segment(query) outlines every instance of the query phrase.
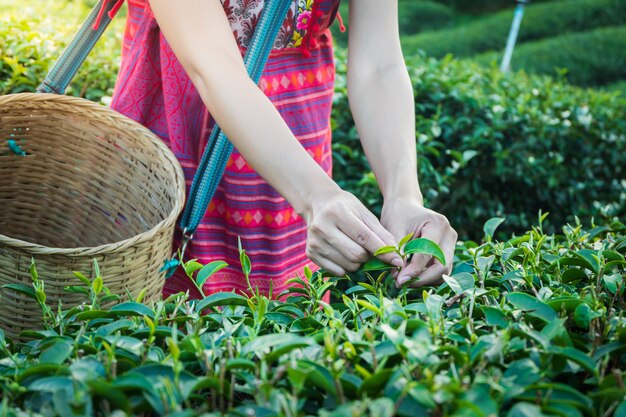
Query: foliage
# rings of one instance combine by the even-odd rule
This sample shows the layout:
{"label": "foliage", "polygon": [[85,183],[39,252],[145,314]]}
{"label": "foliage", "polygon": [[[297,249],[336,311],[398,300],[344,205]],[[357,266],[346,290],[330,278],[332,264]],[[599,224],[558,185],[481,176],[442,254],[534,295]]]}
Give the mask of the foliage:
{"label": "foliage", "polygon": [[[23,332],[27,342],[10,341],[0,332],[0,415],[17,416],[20,409],[48,416],[117,415],[228,416],[445,416],[529,415],[540,416],[603,416],[625,406],[626,324],[624,296],[626,225],[617,222],[585,231],[578,225],[564,228],[562,236],[545,235],[540,224],[524,235],[501,243],[491,238],[500,219],[485,224],[485,243],[467,242],[458,248],[455,271],[442,286],[425,291],[410,289],[395,290],[384,274],[353,287],[330,305],[321,301],[323,293],[338,281],[305,271],[284,302],[270,300],[261,295],[215,294],[196,301],[179,294],[147,306],[135,299],[104,309],[101,298],[107,294],[102,280],[90,282],[83,275],[75,282],[87,297],[82,305],[48,316],[44,330]],[[190,277],[215,266],[186,263]]]}
{"label": "foliage", "polygon": [[[585,90],[546,78],[516,74],[504,75],[495,68],[485,69],[469,62],[416,57],[408,62],[415,92],[418,164],[421,187],[428,206],[446,215],[463,239],[479,236],[481,224],[492,216],[508,217],[506,232],[523,231],[540,210],[550,212],[551,232],[570,221],[573,213],[582,217],[626,214],[626,122],[623,117],[625,102],[615,95]],[[365,157],[349,109],[345,84],[345,68],[339,64],[336,96],[333,111],[334,153],[335,157],[334,176],[342,187],[354,193],[376,212],[380,212],[382,201],[376,182]]]}
{"label": "foliage", "polygon": [[401,34],[405,35],[418,33],[427,30],[439,29],[450,25],[453,21],[454,13],[452,9],[442,4],[432,1],[413,1],[407,2],[398,3],[399,26]]}
{"label": "foliage", "polygon": [[[64,47],[71,39],[89,10],[82,2],[55,2],[52,6],[49,2],[39,1],[43,5],[37,6],[38,1],[30,1],[36,6],[23,8],[16,14],[14,9],[4,10],[0,7],[0,17],[3,23],[0,27],[0,94],[5,94],[34,91],[45,77],[49,69],[59,56]],[[119,57],[124,20],[123,16],[118,16],[105,33],[77,74],[66,93],[70,95],[83,97],[93,101],[99,101],[112,95],[116,76],[119,66]],[[39,6],[50,10],[47,18],[39,13]]]}
{"label": "foliage", "polygon": [[[398,11],[400,35],[404,36],[428,30],[432,30],[446,27],[452,24],[454,16],[454,11],[449,7],[439,2],[427,0],[398,0]],[[336,43],[342,47],[346,47],[348,42],[348,32],[341,33],[338,24],[333,24],[331,27],[332,34]],[[339,12],[343,18],[346,28],[349,28],[349,12],[348,1],[344,0],[340,4]]]}
{"label": "foliage", "polygon": [[[564,35],[536,42],[521,45],[515,50],[512,61],[512,68],[517,69],[523,69],[530,72],[546,74],[553,74],[561,68],[569,82],[579,85],[592,86],[604,85],[621,80],[626,79],[626,56],[623,52],[626,48],[626,26],[600,28],[592,31]],[[487,54],[475,58],[479,62],[487,62],[499,59],[496,54]],[[586,52],[581,56],[581,50]]]}
{"label": "foliage", "polygon": [[[516,0],[436,0],[439,2],[450,6],[462,12],[481,13],[490,12],[507,8],[512,8],[516,4]],[[543,0],[535,0],[532,2],[538,2]]]}
{"label": "foliage", "polygon": [[[626,15],[626,0],[561,0],[527,6],[518,37],[518,42],[522,43],[596,28],[622,24]],[[434,57],[442,57],[450,53],[456,56],[471,56],[481,52],[504,49],[513,16],[512,10],[506,10],[461,26],[442,30],[404,37],[402,41],[404,50],[410,53],[419,49]],[[594,48],[603,53],[602,49],[596,46]],[[587,60],[586,56],[580,59]]]}

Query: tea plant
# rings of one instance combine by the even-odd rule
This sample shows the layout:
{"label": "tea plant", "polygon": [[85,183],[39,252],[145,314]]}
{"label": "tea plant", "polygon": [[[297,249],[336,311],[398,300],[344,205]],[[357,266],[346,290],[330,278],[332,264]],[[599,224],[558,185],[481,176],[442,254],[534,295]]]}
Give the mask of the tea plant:
{"label": "tea plant", "polygon": [[[9,340],[0,332],[0,416],[18,416],[25,410],[47,416],[111,415],[232,416],[494,416],[623,416],[626,411],[624,380],[626,361],[626,324],[624,295],[626,226],[618,221],[584,230],[580,224],[565,227],[561,235],[544,234],[541,217],[538,227],[502,243],[491,238],[501,218],[486,223],[483,243],[463,242],[457,250],[454,270],[441,286],[427,290],[395,287],[386,270],[369,271],[369,282],[358,283],[326,304],[321,296],[341,279],[306,270],[280,302],[259,294],[217,293],[195,301],[180,293],[147,306],[135,299],[104,308],[107,293],[97,277],[92,282],[79,275],[71,291],[84,293],[86,300],[81,306],[49,313],[42,330],[22,332],[26,341]],[[221,262],[203,266],[194,261],[184,264],[189,276],[201,283],[222,266]],[[406,257],[408,245],[436,248],[418,240],[398,248]]]}

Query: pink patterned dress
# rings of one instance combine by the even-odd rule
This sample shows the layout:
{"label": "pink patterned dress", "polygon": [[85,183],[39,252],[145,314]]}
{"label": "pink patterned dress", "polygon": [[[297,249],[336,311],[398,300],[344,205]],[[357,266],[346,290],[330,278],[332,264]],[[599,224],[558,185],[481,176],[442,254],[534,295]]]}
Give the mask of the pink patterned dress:
{"label": "pink patterned dress", "polygon": [[[284,198],[262,179],[235,149],[216,193],[186,252],[185,259],[198,259],[202,264],[221,259],[230,265],[210,278],[203,289],[206,294],[222,291],[244,291],[248,288],[240,266],[237,241],[239,236],[252,264],[251,284],[267,294],[272,285],[274,297],[288,287],[286,281],[302,272],[307,265],[313,270],[319,269],[306,257],[306,225]],[[128,14],[123,45],[121,66],[111,107],[147,127],[161,138],[175,154],[183,167],[187,185],[187,195],[213,124],[199,95],[159,29],[147,0],[128,0]],[[330,26],[337,12],[339,0],[295,0],[279,34],[259,85],[262,90],[271,100],[303,147],[331,175],[332,162],[330,118],[335,74]],[[221,0],[242,53],[248,45],[265,0]],[[199,295],[180,268],[166,281],[163,296],[188,289],[193,296]],[[181,232],[177,229],[175,247]]]}

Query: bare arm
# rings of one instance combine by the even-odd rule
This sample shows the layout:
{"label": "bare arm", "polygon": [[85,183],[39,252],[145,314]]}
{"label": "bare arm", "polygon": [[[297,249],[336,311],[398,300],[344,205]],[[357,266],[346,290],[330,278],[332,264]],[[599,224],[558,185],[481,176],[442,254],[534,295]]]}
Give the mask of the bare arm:
{"label": "bare arm", "polygon": [[[180,3],[169,0],[150,0],[150,4],[162,32],[196,87],[203,101],[216,121],[249,164],[293,206],[297,213],[305,218],[308,228],[307,254],[317,264],[339,275],[355,268],[379,247],[389,243],[393,238],[380,224],[376,218],[351,195],[342,191],[304,149],[292,133],[271,102],[249,78],[220,0],[186,0]],[[381,259],[391,262],[395,257],[387,256]]]}
{"label": "bare arm", "polygon": [[[447,265],[433,265],[433,259],[418,256],[398,275],[398,284],[420,275],[420,284],[431,284],[440,280],[443,273],[450,271],[457,233],[450,227],[445,217],[423,207],[423,199],[418,182],[415,135],[415,111],[413,89],[403,58],[398,31],[398,15],[397,0],[350,0],[350,23],[348,59],[348,93],[352,112],[366,154],[378,181],[384,199],[382,223],[398,240],[409,233],[428,238],[440,244],[447,258]],[[422,272],[427,265],[432,267]]]}

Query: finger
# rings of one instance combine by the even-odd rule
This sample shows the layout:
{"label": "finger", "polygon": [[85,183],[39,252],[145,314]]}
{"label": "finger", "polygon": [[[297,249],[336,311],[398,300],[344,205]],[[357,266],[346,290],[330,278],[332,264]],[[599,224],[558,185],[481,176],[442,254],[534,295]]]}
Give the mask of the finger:
{"label": "finger", "polygon": [[[340,267],[344,270],[348,272],[353,272],[359,269],[361,263],[352,261],[345,257],[340,251],[333,248],[333,246],[326,242],[327,247],[329,250],[323,253],[323,257],[331,261]],[[358,246],[353,242],[354,245]]]}
{"label": "finger", "polygon": [[314,263],[336,277],[342,277],[346,275],[346,270],[341,267],[331,260],[327,258],[320,258],[319,260],[315,260]]}
{"label": "finger", "polygon": [[[380,248],[388,244],[361,220],[354,216],[348,216],[339,226],[340,230],[346,235],[360,246],[367,250],[372,255]],[[402,259],[396,252],[379,255],[378,258],[384,262],[396,266],[401,267],[403,263]],[[390,234],[387,236],[383,236],[387,241],[390,245],[394,245],[393,236],[390,244],[389,241]]]}
{"label": "finger", "polygon": [[425,268],[425,264],[422,262],[413,262],[413,261],[408,264],[401,270],[396,278],[397,283],[399,286],[403,285],[410,280],[419,276]]}
{"label": "finger", "polygon": [[326,240],[328,245],[333,248],[338,252],[346,259],[352,263],[361,264],[369,260],[372,256],[365,249],[350,238],[341,231],[337,231],[337,233],[327,237]]}
{"label": "finger", "polygon": [[447,268],[439,263],[437,263],[429,267],[420,274],[418,280],[410,284],[411,287],[419,288],[425,286],[437,285],[442,282],[442,277],[446,272]]}

